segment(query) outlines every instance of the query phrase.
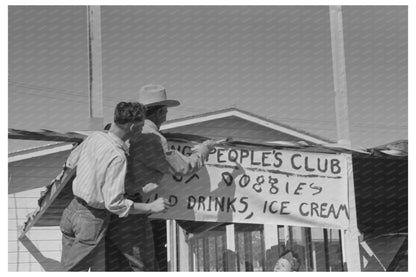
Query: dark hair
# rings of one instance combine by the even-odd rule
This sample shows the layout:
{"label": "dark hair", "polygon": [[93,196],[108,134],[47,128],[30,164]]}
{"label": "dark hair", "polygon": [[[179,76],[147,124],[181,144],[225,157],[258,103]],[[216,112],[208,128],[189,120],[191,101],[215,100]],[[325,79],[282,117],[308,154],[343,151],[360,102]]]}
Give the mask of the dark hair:
{"label": "dark hair", "polygon": [[164,108],[162,107],[166,107],[163,105],[157,105],[153,106],[147,106],[145,107],[145,111],[146,117],[148,117],[157,112],[158,110]]}
{"label": "dark hair", "polygon": [[137,102],[121,102],[119,103],[118,103],[115,109],[114,116],[114,121],[116,124],[120,124],[133,123],[135,122],[144,120],[144,109],[143,105]]}
{"label": "dark hair", "polygon": [[111,128],[111,123],[107,123],[104,128],[104,130],[108,130],[107,131]]}

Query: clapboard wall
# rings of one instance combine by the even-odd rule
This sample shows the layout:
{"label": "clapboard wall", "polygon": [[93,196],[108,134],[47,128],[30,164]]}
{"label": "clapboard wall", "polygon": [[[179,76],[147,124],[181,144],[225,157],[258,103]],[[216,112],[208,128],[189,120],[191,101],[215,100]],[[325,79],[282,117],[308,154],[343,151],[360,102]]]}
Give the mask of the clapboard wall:
{"label": "clapboard wall", "polygon": [[26,159],[9,163],[8,226],[8,271],[51,271],[60,270],[61,242],[61,234],[58,226],[46,227],[33,227],[23,239],[18,239],[22,225],[26,220],[26,215],[32,212],[36,209],[38,200],[45,185],[49,184],[60,172],[63,164],[69,154],[69,150],[48,155]]}

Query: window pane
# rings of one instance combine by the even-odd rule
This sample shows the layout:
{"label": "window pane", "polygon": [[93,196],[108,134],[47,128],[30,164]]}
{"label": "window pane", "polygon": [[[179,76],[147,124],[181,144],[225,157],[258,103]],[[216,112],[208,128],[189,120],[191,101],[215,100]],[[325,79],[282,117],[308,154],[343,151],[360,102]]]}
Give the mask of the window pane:
{"label": "window pane", "polygon": [[278,250],[279,248],[278,256],[280,256],[286,248],[285,237],[284,228],[285,230],[284,226],[280,225],[278,227]]}
{"label": "window pane", "polygon": [[328,233],[329,233],[328,244],[329,267],[329,271],[343,271],[342,254],[340,231],[331,229]]}
{"label": "window pane", "polygon": [[289,226],[290,236],[290,242],[289,249],[291,249],[299,258],[300,265],[299,270],[300,271],[311,271],[310,262],[310,251],[309,251],[306,237],[305,230],[308,228],[292,226],[290,228]]}
{"label": "window pane", "polygon": [[316,268],[317,271],[342,271],[342,252],[340,240],[339,230],[326,229],[316,228],[311,228],[311,244],[313,263],[313,268]]}
{"label": "window pane", "polygon": [[264,246],[263,229],[263,225],[255,224],[235,224],[236,249],[237,253],[238,265],[238,271],[264,271]]}
{"label": "window pane", "polygon": [[244,241],[244,233],[242,232],[236,232],[235,237],[236,235],[236,242],[237,260],[237,266],[238,264],[237,270],[240,271],[246,271],[245,260]]}
{"label": "window pane", "polygon": [[225,251],[226,247],[225,240],[225,236],[223,235],[218,235],[216,238],[216,244],[217,262],[217,271],[225,271],[225,257],[226,253]]}
{"label": "window pane", "polygon": [[209,271],[217,271],[217,262],[216,243],[216,237],[214,236],[209,236],[208,239],[208,249],[209,263],[208,265]]}
{"label": "window pane", "polygon": [[[311,228],[292,226],[277,226],[278,244],[279,257],[286,250],[292,250],[299,259],[300,264],[299,271],[342,271],[342,255],[339,230],[328,230],[320,228]],[[228,271],[226,241],[227,241],[225,224],[205,231],[201,231],[191,234],[187,240],[190,250],[190,258],[194,260],[190,264],[190,270],[199,271]],[[255,224],[234,224],[235,232],[235,242],[237,265],[236,271],[265,271],[265,263],[264,234],[263,225]]]}
{"label": "window pane", "polygon": [[[188,238],[186,241],[189,247],[191,261],[189,271],[223,271],[227,269],[225,265],[226,261],[226,250],[225,229],[225,225],[221,225],[209,230],[204,231],[194,228],[194,230],[198,230],[194,233],[188,233]],[[181,257],[179,254],[177,258]]]}
{"label": "window pane", "polygon": [[203,240],[204,239],[201,238],[197,239],[197,246],[198,252],[197,259],[198,267],[198,271],[204,271],[204,258],[203,251],[204,253],[203,244]]}
{"label": "window pane", "polygon": [[264,241],[262,232],[260,231],[256,231],[252,232],[252,237],[253,267],[253,271],[263,271],[264,269],[264,245],[263,241]]}
{"label": "window pane", "polygon": [[316,271],[327,271],[327,262],[325,248],[324,233],[324,229],[318,228],[311,228],[312,250],[312,254],[314,262],[314,267],[316,267]]}

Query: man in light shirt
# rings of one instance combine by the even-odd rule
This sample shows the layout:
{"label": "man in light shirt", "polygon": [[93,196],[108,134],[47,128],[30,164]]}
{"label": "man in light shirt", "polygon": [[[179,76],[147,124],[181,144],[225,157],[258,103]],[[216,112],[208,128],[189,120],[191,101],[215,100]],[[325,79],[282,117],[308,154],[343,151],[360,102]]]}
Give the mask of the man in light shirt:
{"label": "man in light shirt", "polygon": [[[195,172],[201,169],[216,141],[208,140],[194,147],[190,156],[186,156],[175,150],[169,148],[166,138],[159,131],[161,124],[166,121],[167,109],[181,104],[176,100],[167,99],[165,88],[159,85],[147,85],[140,90],[138,101],[146,106],[146,120],[141,134],[134,134],[130,140],[130,145],[125,187],[127,198],[137,202],[143,202],[143,190],[159,184],[164,174],[179,175],[184,176]],[[155,252],[152,226],[146,214],[132,214],[126,217],[120,218],[112,215],[106,239],[106,271],[154,271],[158,270],[155,258]]]}
{"label": "man in light shirt", "polygon": [[143,106],[138,103],[122,102],[117,105],[114,115],[114,121],[108,133],[100,132],[94,132],[72,152],[67,162],[67,167],[76,168],[76,176],[73,182],[73,188],[74,198],[62,214],[60,226],[62,233],[62,254],[61,261],[64,271],[88,271],[92,265],[97,254],[98,245],[102,242],[108,226],[110,214],[114,214],[120,217],[126,217],[131,214],[156,213],[165,211],[169,205],[165,199],[160,198],[149,204],[133,202],[125,197],[125,178],[127,167],[127,157],[128,149],[125,143],[131,136],[133,131],[139,134],[143,126],[144,116]]}

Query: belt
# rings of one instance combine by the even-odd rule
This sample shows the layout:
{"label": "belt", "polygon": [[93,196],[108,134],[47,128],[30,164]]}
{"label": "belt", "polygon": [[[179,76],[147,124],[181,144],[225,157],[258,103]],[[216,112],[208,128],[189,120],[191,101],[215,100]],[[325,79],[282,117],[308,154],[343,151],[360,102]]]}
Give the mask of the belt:
{"label": "belt", "polygon": [[106,211],[106,209],[101,209],[93,207],[90,206],[86,201],[79,197],[75,196],[74,195],[74,199],[79,203],[85,207],[91,209],[99,211]]}

